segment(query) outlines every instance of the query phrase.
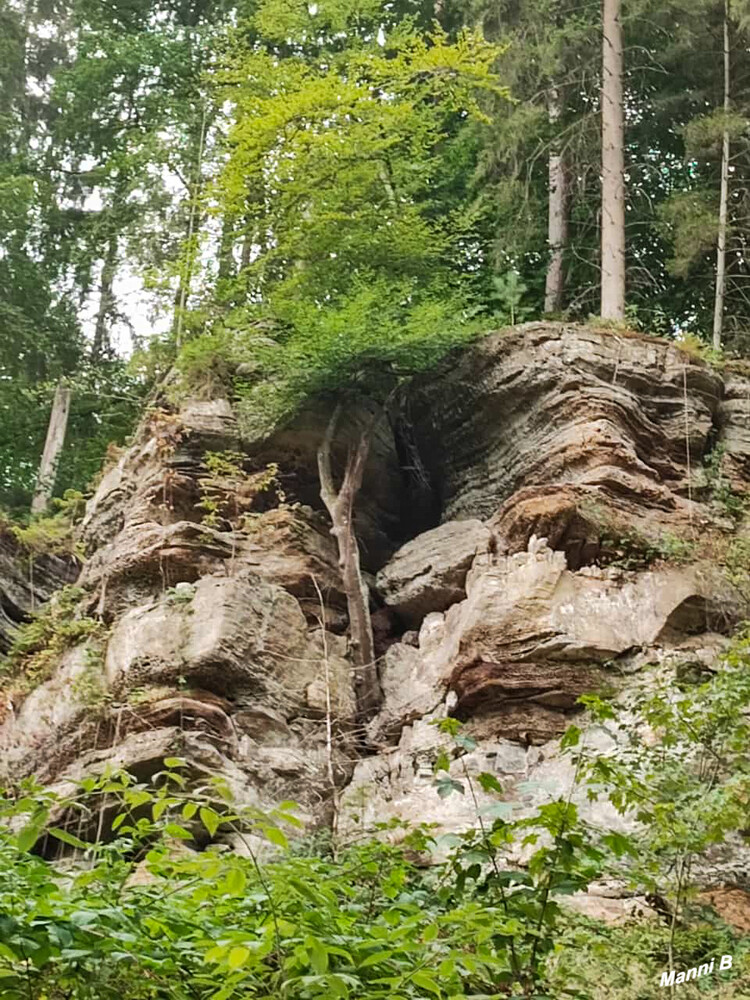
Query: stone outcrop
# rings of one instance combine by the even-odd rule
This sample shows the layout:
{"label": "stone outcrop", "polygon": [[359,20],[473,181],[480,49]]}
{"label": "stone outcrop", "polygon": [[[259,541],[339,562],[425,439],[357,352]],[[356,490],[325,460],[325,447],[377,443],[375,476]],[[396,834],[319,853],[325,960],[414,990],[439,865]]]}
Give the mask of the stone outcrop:
{"label": "stone outcrop", "polygon": [[[568,504],[574,498],[595,500],[603,517],[611,506],[633,518],[648,516],[661,531],[670,525],[677,531],[705,516],[691,501],[689,471],[699,467],[711,435],[716,433],[723,388],[721,376],[707,365],[663,341],[569,325],[536,323],[482,340],[420,389],[413,410],[420,450],[440,499],[443,520],[471,517],[492,519],[509,500],[515,503],[514,529],[506,541],[512,551],[524,551],[531,535],[551,537],[550,524],[536,524],[543,510],[529,501],[540,494],[556,505],[555,492],[565,486]],[[740,447],[735,412],[728,412],[723,434],[730,452]],[[568,538],[560,537],[555,547],[567,548]],[[520,500],[526,505],[526,517],[521,518]],[[574,547],[579,541],[574,532],[569,541]]]}
{"label": "stone outcrop", "polygon": [[6,653],[12,644],[17,627],[46,602],[56,589],[76,581],[80,570],[80,561],[71,554],[48,554],[36,555],[25,550],[10,530],[0,526],[0,654]]}
{"label": "stone outcrop", "polygon": [[[225,399],[187,400],[179,408],[158,399],[118,461],[105,472],[80,530],[87,557],[78,582],[85,594],[81,611],[102,619],[108,635],[67,650],[51,677],[16,706],[0,730],[5,769],[12,779],[33,772],[63,788],[88,770],[119,763],[146,777],[170,754],[186,757],[196,782],[221,773],[242,802],[263,806],[283,798],[299,801],[309,822],[328,822],[337,810],[340,831],[353,834],[395,816],[456,831],[476,821],[469,796],[438,798],[431,769],[443,739],[433,723],[449,715],[459,718],[478,748],[450,765],[452,776],[490,770],[500,781],[506,806],[526,814],[571,786],[570,764],[559,752],[558,736],[579,712],[578,696],[602,685],[624,689],[646,664],[676,662],[701,670],[711,663],[746,606],[717,566],[736,529],[701,470],[711,449],[736,490],[750,481],[750,382],[740,371],[719,372],[661,339],[541,322],[489,336],[414,384],[398,413],[386,413],[364,400],[343,421],[332,453],[336,472],[363,427],[373,438],[355,518],[374,611],[382,703],[373,718],[358,720],[346,633],[348,625],[336,550],[319,492],[316,453],[332,408],[322,401],[269,435],[244,439],[237,405]],[[16,622],[30,609],[18,569],[2,572]],[[580,799],[590,821],[618,825],[612,809]],[[52,563],[35,581],[39,601],[58,583]],[[208,453],[228,455],[225,471],[208,477]],[[614,920],[634,907],[617,902],[598,907]],[[594,731],[588,737],[605,748],[608,734]],[[480,808],[496,802],[479,790]]]}

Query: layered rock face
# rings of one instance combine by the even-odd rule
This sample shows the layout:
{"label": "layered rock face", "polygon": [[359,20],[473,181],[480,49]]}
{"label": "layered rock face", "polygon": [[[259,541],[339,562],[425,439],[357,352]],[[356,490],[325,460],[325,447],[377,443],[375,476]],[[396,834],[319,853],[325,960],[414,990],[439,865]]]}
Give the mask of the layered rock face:
{"label": "layered rock face", "polygon": [[333,464],[341,469],[348,445],[362,426],[373,426],[373,442],[358,506],[358,535],[372,598],[382,702],[374,718],[358,718],[348,652],[346,607],[334,544],[318,493],[316,454],[329,414],[320,403],[265,441],[243,442],[230,400],[194,400],[151,410],[119,463],[105,473],[81,529],[88,556],[79,581],[88,615],[101,618],[107,634],[66,651],[52,676],[16,707],[0,731],[6,770],[12,779],[35,772],[48,782],[63,782],[113,761],[148,777],[170,753],[187,757],[196,777],[221,772],[242,801],[267,805],[282,798],[298,800],[310,822],[329,822],[335,813],[342,832],[353,833],[392,816],[458,829],[474,821],[474,806],[457,795],[444,803],[433,787],[432,765],[441,739],[432,722],[449,714],[460,718],[479,744],[464,764],[498,774],[509,799],[529,808],[570,784],[570,768],[557,752],[557,739],[575,713],[579,695],[602,686],[622,686],[648,662],[710,662],[744,609],[715,563],[733,525],[715,503],[700,467],[716,447],[736,489],[750,476],[750,381],[718,372],[663,341],[559,324],[531,324],[487,337],[411,388],[400,412],[381,415],[367,402],[350,415],[336,443]]}
{"label": "layered rock face", "polygon": [[75,556],[48,554],[36,556],[26,551],[10,531],[0,527],[0,654],[6,653],[12,644],[19,625],[29,620],[30,616],[46,602],[57,589],[76,580],[81,565]]}

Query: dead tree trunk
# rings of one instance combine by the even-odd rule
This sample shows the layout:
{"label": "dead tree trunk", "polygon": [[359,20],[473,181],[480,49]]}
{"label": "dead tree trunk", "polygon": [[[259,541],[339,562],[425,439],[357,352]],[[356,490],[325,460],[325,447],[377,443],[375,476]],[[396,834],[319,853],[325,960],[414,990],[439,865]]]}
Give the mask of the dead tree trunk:
{"label": "dead tree trunk", "polygon": [[717,351],[721,349],[722,342],[726,281],[726,250],[728,219],[729,175],[730,143],[728,116],[731,108],[730,47],[729,30],[730,8],[730,0],[724,1],[723,41],[724,71],[724,106],[725,120],[722,139],[721,183],[715,295],[713,327],[713,348]]}
{"label": "dead tree trunk", "polygon": [[621,15],[621,0],[603,0],[602,79],[601,109],[602,125],[602,200],[601,223],[601,314],[603,318],[620,321],[625,318],[625,238],[624,163],[624,110],[623,87],[624,57]]}
{"label": "dead tree trunk", "polygon": [[380,690],[375,661],[374,644],[369,605],[369,591],[361,573],[359,551],[353,523],[354,502],[361,485],[369,448],[369,431],[363,431],[356,445],[350,448],[341,485],[337,491],[334,483],[331,454],[335,430],[339,419],[341,407],[335,407],[317,456],[322,499],[329,513],[332,523],[331,533],[337,540],[340,568],[347,604],[350,626],[352,655],[355,671],[355,688],[360,717],[367,718],[375,712],[380,702]]}
{"label": "dead tree trunk", "polygon": [[[567,174],[561,148],[557,136],[552,135],[549,160],[548,229],[548,242],[550,250],[550,259],[547,267],[544,312],[555,313],[562,309],[564,297],[564,255],[568,232],[567,217]],[[548,119],[553,129],[557,127],[561,112],[561,99],[557,87],[551,87],[547,95]]]}
{"label": "dead tree trunk", "polygon": [[56,473],[66,434],[70,404],[71,390],[60,381],[56,389],[43,453],[38,472],[37,481],[31,507],[31,514],[39,514],[45,512],[54,488]]}

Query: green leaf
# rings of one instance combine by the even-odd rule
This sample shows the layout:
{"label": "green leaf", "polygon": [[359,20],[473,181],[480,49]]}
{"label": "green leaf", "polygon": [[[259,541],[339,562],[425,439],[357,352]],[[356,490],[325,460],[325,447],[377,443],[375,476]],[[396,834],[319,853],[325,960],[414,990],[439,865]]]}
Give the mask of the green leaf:
{"label": "green leaf", "polygon": [[422,970],[414,973],[411,977],[412,981],[418,986],[440,997],[442,991],[431,973]]}
{"label": "green leaf", "polygon": [[192,833],[185,828],[177,824],[172,823],[168,823],[164,828],[166,834],[180,840],[193,840],[194,838]]}
{"label": "green leaf", "polygon": [[495,776],[488,772],[482,772],[478,774],[477,779],[480,785],[485,792],[496,791],[494,792],[503,793],[503,787]]}
{"label": "green leaf", "polygon": [[152,817],[155,822],[159,820],[168,807],[169,803],[167,799],[159,799],[152,805]]}
{"label": "green leaf", "polygon": [[68,845],[79,849],[86,850],[93,846],[93,845],[84,841],[65,830],[57,827],[50,827],[46,832],[62,842]]}
{"label": "green leaf", "polygon": [[281,829],[275,826],[265,825],[261,827],[263,835],[272,843],[283,848],[288,848],[289,845],[287,837]]}
{"label": "green leaf", "polygon": [[434,784],[438,793],[441,798],[448,798],[454,791],[462,794],[466,794],[462,783],[449,777],[437,779]]}
{"label": "green leaf", "polygon": [[513,803],[503,801],[489,804],[481,809],[480,813],[482,817],[507,820],[511,818],[513,811]]}
{"label": "green leaf", "polygon": [[637,849],[631,838],[615,831],[612,831],[602,837],[603,843],[619,858],[626,854],[637,856]]}
{"label": "green leaf", "polygon": [[561,749],[566,749],[579,745],[582,734],[581,728],[573,724],[567,728],[560,741],[560,745]]}
{"label": "green leaf", "polygon": [[239,968],[245,964],[250,956],[250,950],[244,946],[235,946],[230,951],[227,958],[227,964],[230,969],[234,970]]}
{"label": "green leaf", "polygon": [[378,965],[389,960],[394,954],[394,950],[387,950],[373,953],[358,963],[358,968],[365,968]]}
{"label": "green leaf", "polygon": [[204,806],[199,809],[199,814],[201,821],[209,834],[209,836],[213,837],[221,824],[221,817],[214,810],[209,807]]}
{"label": "green leaf", "polygon": [[328,971],[329,965],[329,959],[328,952],[324,944],[315,938],[307,937],[305,942],[310,958],[310,962],[312,967],[317,974],[322,975]]}
{"label": "green leaf", "polygon": [[16,845],[19,851],[24,852],[28,851],[35,845],[41,834],[44,828],[44,822],[46,819],[46,812],[43,820],[35,819],[22,828],[16,838]]}
{"label": "green leaf", "polygon": [[232,868],[228,873],[225,882],[226,890],[233,895],[240,895],[245,889],[247,878],[244,871],[239,868]]}
{"label": "green leaf", "polygon": [[205,961],[212,963],[217,963],[222,962],[228,951],[228,946],[224,944],[218,944],[209,949],[204,955]]}
{"label": "green leaf", "polygon": [[171,769],[178,768],[183,768],[188,766],[186,761],[182,758],[178,757],[168,757],[164,759],[164,766]]}

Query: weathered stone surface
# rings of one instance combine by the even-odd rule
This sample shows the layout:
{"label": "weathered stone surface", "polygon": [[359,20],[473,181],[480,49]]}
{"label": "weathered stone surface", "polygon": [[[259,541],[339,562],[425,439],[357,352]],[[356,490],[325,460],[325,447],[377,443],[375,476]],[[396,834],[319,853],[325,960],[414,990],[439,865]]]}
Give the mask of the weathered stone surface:
{"label": "weathered stone surface", "polygon": [[736,486],[741,488],[745,486],[750,475],[750,374],[735,372],[729,369],[724,377],[724,394],[718,409],[717,420],[719,429],[718,442],[724,448]]}
{"label": "weathered stone surface", "polygon": [[397,642],[387,650],[379,668],[380,685],[383,692],[383,705],[381,710],[368,726],[368,736],[373,744],[397,740],[404,725],[435,710],[444,697],[439,678],[431,669],[432,664],[417,648]]}
{"label": "weathered stone surface", "polygon": [[687,511],[687,442],[694,466],[704,452],[721,397],[723,380],[710,366],[660,339],[604,332],[562,323],[531,323],[487,337],[451,361],[439,377],[426,380],[414,406],[421,452],[441,499],[443,520],[465,517],[488,518],[519,489],[574,484],[598,487],[604,494],[649,507],[669,505]]}
{"label": "weathered stone surface", "polygon": [[63,656],[54,675],[30,693],[17,708],[12,706],[0,728],[0,765],[6,778],[13,779],[33,773],[43,777],[58,770],[96,742],[86,719],[91,714],[87,703],[92,693],[90,680],[97,669],[101,679],[101,662],[97,667],[89,657],[93,650],[86,643],[67,650]]}
{"label": "weathered stone surface", "polygon": [[46,554],[33,557],[23,549],[11,532],[0,527],[0,654],[6,653],[10,647],[18,624],[26,620],[30,614],[47,601],[56,589],[76,581],[80,570],[80,562],[75,556]]}
{"label": "weathered stone surface", "polygon": [[562,905],[593,920],[597,920],[610,925],[615,926],[628,923],[635,920],[654,920],[659,919],[659,915],[649,906],[645,896],[635,896],[611,897],[590,893],[578,893],[567,896],[560,896],[559,900]]}
{"label": "weathered stone surface", "polygon": [[[336,544],[330,533],[330,525],[324,516],[308,507],[293,509],[273,509],[258,515],[251,523],[237,553],[237,561],[262,577],[284,588],[299,599],[305,611],[314,620],[334,608],[346,608],[346,602],[342,588]],[[323,600],[322,610],[318,590]]]}
{"label": "weathered stone surface", "polygon": [[729,594],[721,607],[716,573],[710,566],[666,567],[639,574],[589,568],[574,573],[567,569],[565,555],[532,537],[528,551],[508,557],[483,554],[476,558],[466,580],[468,597],[443,614],[428,614],[421,628],[419,649],[399,643],[388,651],[380,671],[384,697],[383,707],[368,729],[375,742],[396,738],[400,726],[433,709],[451,692],[451,711],[460,718],[481,721],[484,734],[542,743],[563,730],[580,694],[598,688],[605,678],[604,665],[635,650],[681,640],[694,632],[708,632],[727,613]]}
{"label": "weathered stone surface", "polygon": [[701,894],[698,898],[700,902],[711,907],[729,925],[746,934],[750,934],[750,891],[734,887],[723,886]]}
{"label": "weathered stone surface", "polygon": [[306,621],[295,599],[281,589],[260,580],[205,576],[197,581],[192,602],[178,604],[167,597],[156,603],[132,609],[119,620],[112,633],[107,649],[106,670],[108,682],[116,694],[146,683],[176,685],[181,677],[185,683],[222,694],[242,692],[256,696],[272,696],[278,707],[302,704],[305,690],[316,673],[305,660],[307,636]]}
{"label": "weathered stone surface", "polygon": [[450,521],[419,535],[399,549],[377,575],[376,586],[386,602],[408,626],[417,627],[428,612],[444,610],[465,597],[466,575],[478,551],[486,551],[491,534],[482,522],[471,519],[463,521]]}
{"label": "weathered stone surface", "polygon": [[[568,795],[575,771],[571,760],[561,754],[556,740],[539,747],[528,747],[511,740],[487,738],[476,749],[456,758],[449,738],[442,736],[428,717],[404,729],[398,747],[362,760],[356,765],[352,779],[341,798],[339,827],[344,834],[372,832],[377,824],[398,817],[412,824],[436,823],[441,832],[457,833],[476,825],[478,813],[505,801],[508,812],[517,818],[528,817],[541,805]],[[584,787],[577,787],[571,797],[586,821],[621,830],[632,829],[605,799],[590,803]],[[441,798],[436,787],[433,766],[441,748],[452,757],[448,775],[464,785],[465,793]],[[503,787],[502,794],[484,792],[476,778],[482,771],[492,774]],[[612,739],[602,730],[591,730],[586,738],[590,746],[609,749]],[[523,864],[530,849],[518,843],[510,852],[509,860]],[[466,788],[470,781],[473,787],[473,794]],[[445,711],[438,711],[433,718],[439,718]]]}

